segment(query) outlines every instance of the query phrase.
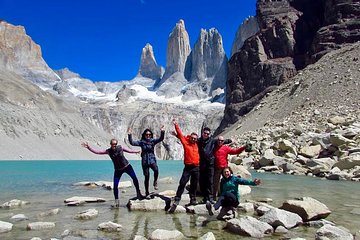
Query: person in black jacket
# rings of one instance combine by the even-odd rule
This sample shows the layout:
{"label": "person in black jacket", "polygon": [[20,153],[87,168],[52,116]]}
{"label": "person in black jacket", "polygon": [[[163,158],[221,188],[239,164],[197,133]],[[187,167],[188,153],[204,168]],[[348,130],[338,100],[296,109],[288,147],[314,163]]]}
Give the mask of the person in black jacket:
{"label": "person in black jacket", "polygon": [[[203,196],[203,203],[206,203],[208,200],[211,204],[215,204],[213,191],[214,165],[215,160],[214,155],[214,149],[217,143],[217,139],[211,136],[211,131],[209,127],[204,127],[201,132],[201,136],[198,140],[198,144],[200,159],[200,179],[199,183],[201,192]],[[225,144],[231,143],[233,141],[226,138]]]}
{"label": "person in black jacket", "polygon": [[165,135],[164,125],[160,127],[161,133],[159,138],[155,139],[153,137],[153,132],[149,129],[145,129],[142,135],[140,140],[134,141],[132,138],[132,130],[130,127],[128,130],[128,139],[129,143],[133,146],[137,146],[141,147],[142,153],[141,151],[142,165],[143,173],[145,177],[144,183],[145,187],[145,193],[147,197],[149,194],[149,189],[150,173],[149,169],[152,169],[154,173],[154,180],[153,185],[155,190],[158,190],[158,183],[157,183],[159,172],[155,154],[154,149],[155,145],[163,140]]}

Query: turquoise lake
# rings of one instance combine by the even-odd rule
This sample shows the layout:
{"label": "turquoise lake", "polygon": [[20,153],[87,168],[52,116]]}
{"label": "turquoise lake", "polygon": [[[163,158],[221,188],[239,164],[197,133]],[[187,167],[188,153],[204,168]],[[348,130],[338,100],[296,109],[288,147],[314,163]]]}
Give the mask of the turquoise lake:
{"label": "turquoise lake", "polygon": [[[30,219],[14,223],[13,230],[8,233],[0,233],[0,239],[30,239],[35,236],[44,239],[56,238],[61,239],[61,234],[67,229],[71,230],[80,239],[132,239],[136,235],[149,236],[151,232],[157,229],[180,230],[189,239],[196,239],[210,231],[214,233],[217,239],[251,239],[229,233],[222,229],[224,225],[221,221],[211,221],[204,226],[200,224],[198,217],[190,214],[167,214],[161,211],[157,212],[129,212],[125,206],[129,198],[135,196],[134,188],[127,189],[124,193],[120,191],[121,208],[115,211],[109,207],[113,202],[113,192],[100,188],[90,188],[74,186],[74,183],[84,181],[112,181],[113,167],[111,160],[97,161],[26,161],[0,161],[0,205],[12,199],[18,199],[31,202],[30,204],[20,208],[10,209],[0,209],[0,221],[11,222],[10,217],[16,214],[24,214]],[[322,180],[314,177],[279,175],[252,172],[253,178],[261,178],[264,184],[252,188],[252,193],[241,198],[242,203],[247,199],[273,198],[271,205],[278,207],[286,200],[306,196],[312,197],[327,205],[332,212],[327,219],[347,228],[353,233],[359,235],[360,225],[360,183],[356,182]],[[158,161],[160,172],[159,179],[172,176],[174,183],[170,184],[160,184],[158,191],[171,190],[176,190],[183,167],[183,161]],[[108,200],[103,203],[86,204],[82,206],[70,207],[64,205],[64,199],[74,196],[81,196],[100,197]],[[266,239],[281,239],[285,237],[302,237],[313,240],[316,229],[300,227],[284,235],[271,237]],[[98,224],[107,221],[117,222],[123,226],[123,231],[116,233],[103,233],[96,230]],[[37,221],[51,221],[57,223],[54,229],[38,231],[26,231],[26,224]],[[99,212],[98,218],[86,221],[81,221],[74,219],[75,214],[90,208],[96,208]],[[140,161],[130,161],[134,168],[139,179],[141,189],[144,193],[143,178]],[[61,208],[60,214],[40,219],[37,214],[55,208]],[[130,180],[126,173],[120,181]]]}

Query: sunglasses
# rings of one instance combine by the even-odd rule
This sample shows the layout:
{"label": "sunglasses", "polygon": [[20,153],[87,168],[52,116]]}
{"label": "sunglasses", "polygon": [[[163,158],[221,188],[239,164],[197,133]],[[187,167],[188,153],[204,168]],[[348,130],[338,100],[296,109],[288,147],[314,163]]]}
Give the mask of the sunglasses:
{"label": "sunglasses", "polygon": [[210,135],[210,132],[203,132],[204,135]]}
{"label": "sunglasses", "polygon": [[218,140],[218,142],[224,142],[224,140]]}
{"label": "sunglasses", "polygon": [[151,134],[150,133],[146,133],[145,136],[151,136]]}
{"label": "sunglasses", "polygon": [[118,144],[116,143],[111,143],[111,146],[116,146]]}
{"label": "sunglasses", "polygon": [[197,139],[198,138],[191,137],[191,140],[196,141]]}

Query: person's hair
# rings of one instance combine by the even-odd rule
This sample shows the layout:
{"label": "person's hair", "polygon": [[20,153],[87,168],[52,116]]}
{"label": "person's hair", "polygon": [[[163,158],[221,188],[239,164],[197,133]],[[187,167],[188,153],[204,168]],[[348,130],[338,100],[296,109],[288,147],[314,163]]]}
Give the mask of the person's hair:
{"label": "person's hair", "polygon": [[226,177],[224,175],[225,170],[227,170],[227,168],[230,172],[232,176],[233,172],[231,168],[229,167],[225,167],[222,171],[221,175],[222,173],[222,177]]}
{"label": "person's hair", "polygon": [[149,129],[148,128],[144,130],[142,134],[141,139],[144,140],[146,139],[145,136],[147,132],[150,132],[150,137],[153,138],[153,132]]}
{"label": "person's hair", "polygon": [[193,132],[189,135],[196,135],[198,138],[198,134],[194,132]]}
{"label": "person's hair", "polygon": [[111,146],[112,142],[114,142],[118,143],[118,140],[114,138],[110,140],[110,144]]}
{"label": "person's hair", "polygon": [[204,127],[203,130],[203,132],[206,131],[212,132],[211,131],[209,127]]}

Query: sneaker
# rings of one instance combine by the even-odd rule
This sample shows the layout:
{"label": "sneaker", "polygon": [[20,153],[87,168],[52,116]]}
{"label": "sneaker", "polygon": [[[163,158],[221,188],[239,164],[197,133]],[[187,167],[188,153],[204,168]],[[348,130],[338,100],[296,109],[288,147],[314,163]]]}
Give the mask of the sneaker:
{"label": "sneaker", "polygon": [[216,203],[213,199],[210,199],[209,202],[213,205]]}
{"label": "sneaker", "polygon": [[189,203],[185,205],[188,206],[193,206],[197,205],[196,199],[191,199]]}
{"label": "sneaker", "polygon": [[206,205],[206,209],[207,209],[210,216],[214,215],[213,211],[212,210],[212,206],[209,200],[208,202],[207,200]]}
{"label": "sneaker", "polygon": [[111,205],[111,208],[119,208],[120,207],[120,203],[118,198],[117,200],[116,198],[115,203],[114,205]]}
{"label": "sneaker", "polygon": [[157,183],[158,182],[154,183],[154,189],[157,190],[159,189]]}
{"label": "sneaker", "polygon": [[174,213],[177,207],[178,203],[175,201],[172,205],[168,211],[168,213],[172,214],[173,213]]}

